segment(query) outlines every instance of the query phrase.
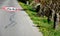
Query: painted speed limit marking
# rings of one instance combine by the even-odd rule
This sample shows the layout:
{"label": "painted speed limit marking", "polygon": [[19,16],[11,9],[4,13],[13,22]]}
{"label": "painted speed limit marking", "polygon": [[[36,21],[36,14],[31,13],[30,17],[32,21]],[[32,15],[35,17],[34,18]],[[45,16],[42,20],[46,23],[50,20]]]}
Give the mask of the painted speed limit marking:
{"label": "painted speed limit marking", "polygon": [[14,12],[19,10],[19,8],[13,7],[3,7],[3,10],[9,11],[13,11]]}

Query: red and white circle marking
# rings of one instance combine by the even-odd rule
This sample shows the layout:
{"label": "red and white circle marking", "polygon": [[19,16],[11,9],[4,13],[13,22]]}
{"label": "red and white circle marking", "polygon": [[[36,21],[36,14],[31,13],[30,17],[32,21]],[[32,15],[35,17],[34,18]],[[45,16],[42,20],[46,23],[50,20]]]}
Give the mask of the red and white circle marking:
{"label": "red and white circle marking", "polygon": [[13,12],[18,11],[21,9],[14,7],[2,7],[3,9],[4,10]]}

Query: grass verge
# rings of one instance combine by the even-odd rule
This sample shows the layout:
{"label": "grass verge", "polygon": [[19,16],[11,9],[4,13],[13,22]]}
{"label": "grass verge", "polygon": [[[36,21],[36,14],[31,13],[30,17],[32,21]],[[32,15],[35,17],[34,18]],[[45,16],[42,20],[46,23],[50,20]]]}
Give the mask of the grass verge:
{"label": "grass verge", "polygon": [[25,10],[27,14],[28,14],[35,25],[38,25],[36,26],[40,29],[38,30],[42,32],[44,36],[60,36],[60,30],[57,30],[57,31],[53,29],[52,30],[53,24],[53,22],[50,22],[50,24],[48,24],[47,19],[47,17],[38,17],[36,14],[38,13],[34,12],[36,11],[32,9],[32,7],[21,2],[18,3],[25,9],[27,10]]}

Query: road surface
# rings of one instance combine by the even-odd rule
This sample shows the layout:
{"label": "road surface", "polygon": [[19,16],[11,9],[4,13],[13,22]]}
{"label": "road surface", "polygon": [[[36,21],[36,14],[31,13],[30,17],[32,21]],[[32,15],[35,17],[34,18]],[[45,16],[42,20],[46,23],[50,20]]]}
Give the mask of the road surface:
{"label": "road surface", "polygon": [[41,32],[39,32],[37,28],[33,26],[33,24],[31,20],[28,15],[28,13],[27,15],[25,11],[20,11],[22,10],[19,11],[11,12],[3,10],[2,7],[6,6],[10,7],[14,7],[22,9],[21,6],[20,7],[17,1],[17,0],[0,0],[0,36],[42,36]]}

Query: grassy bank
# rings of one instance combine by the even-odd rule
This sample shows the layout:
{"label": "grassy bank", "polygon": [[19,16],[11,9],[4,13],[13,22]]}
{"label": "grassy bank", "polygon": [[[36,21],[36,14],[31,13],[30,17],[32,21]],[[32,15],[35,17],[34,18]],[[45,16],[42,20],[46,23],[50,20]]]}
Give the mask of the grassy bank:
{"label": "grassy bank", "polygon": [[48,25],[47,18],[48,17],[38,17],[36,12],[34,12],[36,11],[32,9],[32,7],[25,4],[21,2],[18,3],[25,9],[27,10],[25,10],[27,14],[28,14],[35,25],[38,25],[36,26],[40,29],[38,30],[42,32],[44,36],[60,36],[60,30],[55,30],[51,27],[53,27],[53,22],[50,22]]}

